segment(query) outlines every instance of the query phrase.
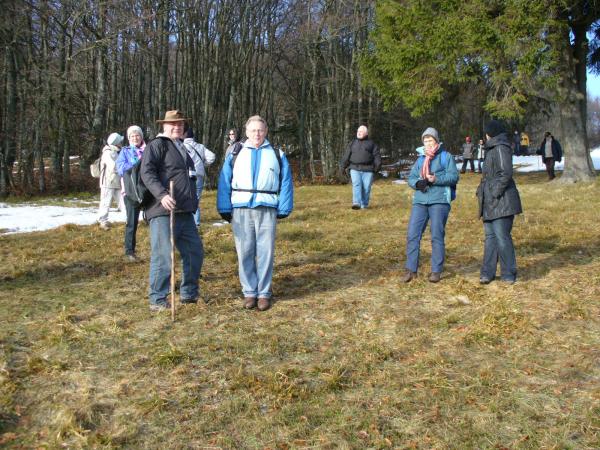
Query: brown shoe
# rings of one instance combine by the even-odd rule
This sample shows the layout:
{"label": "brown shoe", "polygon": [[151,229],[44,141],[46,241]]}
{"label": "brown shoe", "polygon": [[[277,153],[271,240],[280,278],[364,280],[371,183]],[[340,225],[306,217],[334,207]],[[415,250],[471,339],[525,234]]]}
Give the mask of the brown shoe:
{"label": "brown shoe", "polygon": [[257,307],[259,311],[264,311],[268,310],[271,306],[271,302],[270,298],[259,298],[258,301]]}
{"label": "brown shoe", "polygon": [[428,279],[430,282],[435,283],[439,282],[441,279],[441,273],[439,272],[433,272],[429,275]]}
{"label": "brown shoe", "polygon": [[416,272],[412,272],[407,270],[403,276],[402,275],[401,281],[407,283],[414,279],[416,279],[417,275],[417,273]]}
{"label": "brown shoe", "polygon": [[243,306],[244,306],[245,309],[252,309],[256,307],[257,305],[257,299],[254,297],[245,297]]}

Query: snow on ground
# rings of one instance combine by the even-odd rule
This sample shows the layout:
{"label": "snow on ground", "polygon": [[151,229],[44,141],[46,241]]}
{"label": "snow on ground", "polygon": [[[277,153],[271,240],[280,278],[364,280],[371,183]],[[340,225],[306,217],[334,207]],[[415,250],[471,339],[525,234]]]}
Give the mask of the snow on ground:
{"label": "snow on ground", "polygon": [[[513,165],[518,172],[524,172],[545,171],[545,167],[540,156],[534,155],[530,156],[513,156]],[[596,170],[600,170],[600,147],[591,151],[591,155],[594,166]],[[565,157],[560,163],[555,164],[555,170],[564,170],[564,163]]]}
{"label": "snow on ground", "polygon": [[[22,233],[47,230],[67,224],[88,225],[96,223],[98,210],[97,206],[98,202],[86,202],[96,206],[84,207],[42,206],[27,204],[8,205],[0,202],[0,234]],[[544,171],[545,167],[539,156],[520,156],[513,158],[513,164],[517,172],[525,172]],[[125,222],[125,215],[112,208],[109,215],[109,222]],[[591,152],[595,169],[600,170],[600,146]],[[556,170],[564,170],[564,157],[562,162],[556,165]],[[216,222],[212,226],[224,226],[225,222]],[[404,184],[405,180],[396,180],[395,183]]]}
{"label": "snow on ground", "polygon": [[[0,203],[0,234],[8,234],[47,230],[67,224],[88,225],[96,223],[98,214],[98,207],[84,207],[42,206],[22,204],[10,205],[4,203]],[[116,209],[111,209],[109,215],[109,222],[125,222],[125,215]]]}

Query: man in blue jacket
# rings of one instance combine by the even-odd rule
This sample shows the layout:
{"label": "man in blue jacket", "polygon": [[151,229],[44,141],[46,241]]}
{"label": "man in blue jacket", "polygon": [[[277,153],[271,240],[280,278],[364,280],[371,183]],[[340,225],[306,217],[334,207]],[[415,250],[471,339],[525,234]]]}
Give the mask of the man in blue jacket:
{"label": "man in blue jacket", "polygon": [[259,116],[251,116],[246,123],[247,140],[240,148],[227,155],[219,177],[217,199],[217,210],[224,220],[231,222],[238,259],[240,281],[244,297],[244,308],[249,309],[257,307],[261,312],[270,308],[272,293],[271,289],[275,248],[276,220],[286,218],[293,211],[293,182],[290,167],[285,154],[279,150],[273,148],[266,138],[268,128],[265,120]]}

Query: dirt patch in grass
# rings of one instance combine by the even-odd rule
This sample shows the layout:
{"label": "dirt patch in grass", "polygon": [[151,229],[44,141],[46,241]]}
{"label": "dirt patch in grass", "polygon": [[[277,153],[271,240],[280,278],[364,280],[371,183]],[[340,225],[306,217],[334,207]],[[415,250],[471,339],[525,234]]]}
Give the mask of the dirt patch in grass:
{"label": "dirt patch in grass", "polygon": [[428,284],[430,242],[427,233],[422,244],[420,277],[409,284],[400,283],[411,197],[408,187],[381,181],[374,185],[370,210],[352,211],[350,186],[301,186],[296,191],[296,212],[279,224],[274,285],[275,307],[264,313],[242,310],[234,247],[229,227],[210,227],[219,218],[214,208],[215,192],[204,193],[202,231],[206,253],[201,285],[204,302],[180,308],[175,324],[167,314],[150,313],[147,304],[149,247],[148,228],[141,225],[138,236],[140,263],[126,263],[122,257],[123,224],[103,233],[96,227],[67,226],[53,231],[0,237],[0,305],[0,445],[10,448],[510,448],[598,448],[600,444],[600,230],[598,224],[600,189],[597,184],[566,186],[544,183],[541,173],[517,176],[526,213],[515,220],[514,233],[520,280],[511,286],[496,282],[481,287],[478,282],[483,236],[474,198],[477,176],[468,174],[462,178],[447,227],[447,262],[442,283]]}

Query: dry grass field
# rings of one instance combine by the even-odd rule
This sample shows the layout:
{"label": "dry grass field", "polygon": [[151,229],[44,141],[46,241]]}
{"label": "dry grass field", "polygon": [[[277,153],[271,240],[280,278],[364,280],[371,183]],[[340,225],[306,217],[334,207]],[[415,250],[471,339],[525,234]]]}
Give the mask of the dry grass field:
{"label": "dry grass field", "polygon": [[206,253],[201,286],[207,304],[181,306],[174,324],[168,313],[150,313],[147,303],[149,243],[147,226],[139,230],[139,264],[122,260],[122,224],[105,233],[94,226],[67,226],[52,231],[0,237],[0,448],[296,449],[381,448],[439,449],[600,449],[600,184],[564,186],[546,182],[544,174],[527,174],[516,177],[526,212],[515,221],[514,233],[520,277],[514,286],[496,282],[483,287],[478,283],[483,234],[475,203],[476,174],[463,175],[447,226],[447,266],[441,283],[428,283],[430,237],[423,238],[421,278],[409,284],[401,284],[411,193],[407,187],[379,180],[373,188],[371,209],[352,211],[350,186],[298,186],[294,214],[279,224],[274,285],[275,306],[265,313],[242,310],[231,228],[210,226],[217,218],[214,192],[204,192],[202,231]]}

